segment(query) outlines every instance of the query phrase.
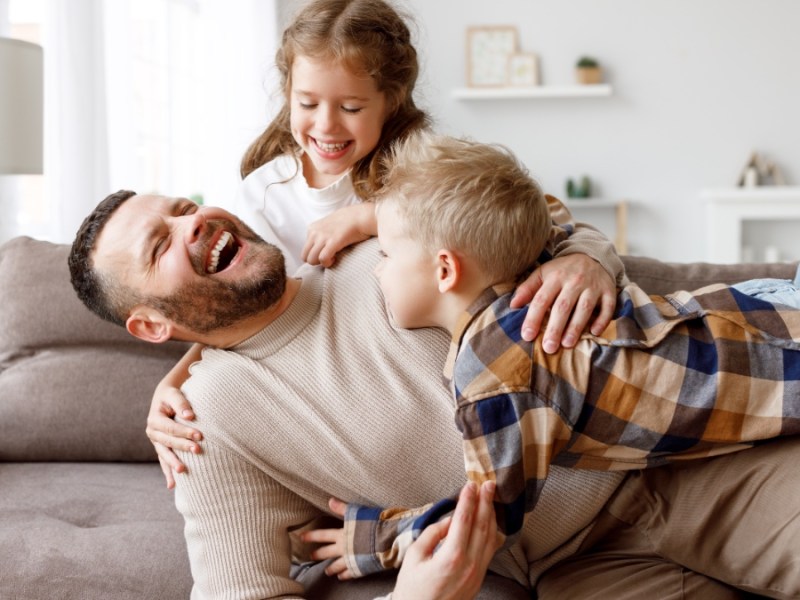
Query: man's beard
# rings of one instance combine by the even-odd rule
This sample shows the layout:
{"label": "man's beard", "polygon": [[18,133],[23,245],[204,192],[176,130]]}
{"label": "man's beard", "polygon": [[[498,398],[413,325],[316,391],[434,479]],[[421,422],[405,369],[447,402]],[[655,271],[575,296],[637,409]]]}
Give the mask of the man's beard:
{"label": "man's beard", "polygon": [[[187,285],[177,292],[165,297],[151,297],[146,300],[147,304],[155,308],[172,321],[198,334],[205,334],[227,327],[264,311],[275,304],[281,299],[286,287],[285,259],[278,248],[266,242],[245,225],[237,220],[235,229],[228,226],[224,227],[233,232],[240,238],[249,241],[248,252],[239,268],[257,265],[250,275],[239,281],[224,281],[210,276]],[[192,262],[198,271],[203,272],[204,255],[192,256]]]}

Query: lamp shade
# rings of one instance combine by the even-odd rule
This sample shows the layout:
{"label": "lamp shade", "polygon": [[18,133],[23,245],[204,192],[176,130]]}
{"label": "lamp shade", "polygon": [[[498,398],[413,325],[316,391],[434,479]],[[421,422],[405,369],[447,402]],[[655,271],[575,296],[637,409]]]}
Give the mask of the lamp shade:
{"label": "lamp shade", "polygon": [[43,118],[43,52],[41,46],[20,40],[0,37],[0,174],[42,174]]}

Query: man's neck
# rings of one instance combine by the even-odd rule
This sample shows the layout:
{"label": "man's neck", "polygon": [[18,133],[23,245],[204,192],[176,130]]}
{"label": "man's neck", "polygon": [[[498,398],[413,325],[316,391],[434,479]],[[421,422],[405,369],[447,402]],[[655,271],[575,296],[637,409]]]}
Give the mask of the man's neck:
{"label": "man's neck", "polygon": [[197,339],[193,340],[217,348],[230,348],[235,346],[263,330],[281,316],[291,305],[302,284],[302,279],[287,278],[285,291],[278,302],[264,311],[231,326],[210,334],[201,340]]}

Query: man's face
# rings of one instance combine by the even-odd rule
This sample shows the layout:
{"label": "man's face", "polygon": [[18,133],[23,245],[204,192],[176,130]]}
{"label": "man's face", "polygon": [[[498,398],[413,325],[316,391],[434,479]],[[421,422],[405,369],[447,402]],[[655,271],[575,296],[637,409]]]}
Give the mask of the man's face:
{"label": "man's face", "polygon": [[98,238],[93,257],[98,272],[111,274],[115,280],[139,296],[139,303],[155,308],[172,321],[196,333],[205,334],[230,325],[271,307],[284,293],[286,276],[283,256],[277,248],[265,242],[236,217],[220,208],[198,206],[189,199],[136,195],[124,202],[109,219]]}

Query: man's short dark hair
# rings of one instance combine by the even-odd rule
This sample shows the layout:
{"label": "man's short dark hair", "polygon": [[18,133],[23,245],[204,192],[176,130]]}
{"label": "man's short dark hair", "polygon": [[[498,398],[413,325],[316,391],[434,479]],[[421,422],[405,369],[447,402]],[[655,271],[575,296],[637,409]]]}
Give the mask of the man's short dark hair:
{"label": "man's short dark hair", "polygon": [[98,236],[112,215],[121,204],[137,193],[129,190],[120,190],[104,198],[84,221],[78,230],[68,258],[71,282],[79,298],[88,308],[101,317],[118,325],[125,326],[125,318],[115,306],[108,292],[108,282],[104,282],[102,276],[95,270],[92,258]]}

